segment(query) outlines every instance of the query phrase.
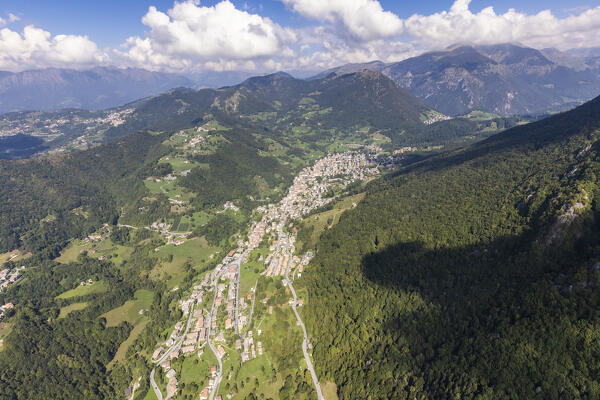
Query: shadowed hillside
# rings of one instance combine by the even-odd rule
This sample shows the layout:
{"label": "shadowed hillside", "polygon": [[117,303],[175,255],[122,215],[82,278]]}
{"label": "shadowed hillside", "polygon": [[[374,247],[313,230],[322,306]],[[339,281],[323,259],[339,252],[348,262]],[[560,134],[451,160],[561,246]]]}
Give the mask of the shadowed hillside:
{"label": "shadowed hillside", "polygon": [[600,393],[596,378],[600,372],[594,360],[600,355],[600,339],[595,333],[600,325],[598,286],[600,274],[596,266],[600,237],[597,203],[598,198],[600,98],[568,113],[512,130],[462,150],[425,160],[371,185],[364,200],[354,210],[344,213],[335,227],[322,236],[314,270],[310,270],[306,284],[311,291],[310,309],[305,313],[314,339],[314,360],[321,375],[336,382],[340,397],[403,398],[596,398]]}

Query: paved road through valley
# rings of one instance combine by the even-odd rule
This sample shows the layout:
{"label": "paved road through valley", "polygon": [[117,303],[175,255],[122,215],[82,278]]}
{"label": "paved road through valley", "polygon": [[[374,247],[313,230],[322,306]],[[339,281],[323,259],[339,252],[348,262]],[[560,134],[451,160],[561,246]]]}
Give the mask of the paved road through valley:
{"label": "paved road through valley", "polygon": [[163,400],[162,392],[161,392],[156,383],[154,379],[155,372],[155,368],[154,367],[150,374],[150,379],[151,385],[154,391],[156,396],[157,396],[158,400]]}
{"label": "paved road through valley", "polygon": [[[192,303],[189,312],[188,318],[184,332],[176,342],[170,347],[166,351],[154,364],[159,365],[168,358],[171,352],[176,349],[180,349],[182,343],[190,328],[194,310],[195,303]],[[155,369],[154,367],[150,375],[150,382],[153,389],[158,399],[159,400],[163,400],[162,392],[160,390],[154,379]]]}
{"label": "paved road through valley", "polygon": [[302,346],[304,357],[313,380],[317,392],[318,400],[324,400],[319,382],[315,371],[308,353],[308,336],[307,331],[303,322],[296,308],[297,300],[297,296],[292,284],[292,282],[289,278],[289,274],[290,266],[292,262],[292,256],[289,242],[287,248],[289,256],[288,266],[286,266],[286,278],[289,287],[292,293],[294,301],[292,307],[296,317],[303,331],[304,336]]}
{"label": "paved road through valley", "polygon": [[220,356],[217,351],[213,346],[211,341],[212,325],[212,318],[215,311],[215,306],[217,295],[217,288],[219,279],[222,274],[218,274],[215,278],[214,283],[214,295],[210,313],[208,315],[209,325],[207,337],[207,343],[209,347],[217,359],[218,365],[217,375],[215,379],[214,385],[209,397],[210,400],[214,400],[219,388],[222,377],[222,361]]}

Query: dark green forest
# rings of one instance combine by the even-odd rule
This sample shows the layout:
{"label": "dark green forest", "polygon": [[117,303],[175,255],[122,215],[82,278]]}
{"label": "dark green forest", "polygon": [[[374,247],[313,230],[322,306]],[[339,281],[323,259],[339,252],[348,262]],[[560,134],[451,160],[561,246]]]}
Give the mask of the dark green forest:
{"label": "dark green forest", "polygon": [[[177,302],[199,274],[217,266],[219,256],[197,265],[185,262],[178,291],[168,290],[166,283],[149,275],[160,261],[154,256],[165,241],[143,227],[158,221],[180,226],[183,218],[192,234],[227,253],[251,220],[250,210],[283,196],[296,171],[344,141],[379,139],[386,155],[401,146],[454,148],[510,128],[481,142],[443,153],[422,152],[405,160],[405,166],[365,185],[346,187],[346,193],[367,195],[319,238],[316,257],[296,285],[309,297],[301,311],[312,339],[314,361],[321,382],[335,382],[340,399],[527,399],[600,398],[600,294],[599,156],[600,146],[600,98],[569,112],[521,127],[519,118],[457,119],[426,125],[421,122],[429,109],[381,74],[362,72],[308,83],[280,74],[251,79],[236,87],[198,91],[180,89],[127,105],[136,108],[135,118],[105,134],[108,143],[90,150],[23,160],[0,160],[0,254],[17,248],[32,255],[6,267],[25,266],[24,279],[0,294],[0,305],[10,301],[18,305],[9,315],[11,330],[0,353],[0,399],[120,398],[134,376],[148,376],[148,358],[165,329],[181,317]],[[300,333],[282,320],[278,328],[287,335],[271,345],[277,348],[275,363],[287,374],[278,393],[281,399],[314,396],[310,378],[294,371],[302,354],[292,345],[301,341]],[[146,327],[127,352],[126,362],[106,367],[134,327],[128,321],[109,327],[102,315],[132,299],[140,289],[154,293]],[[116,250],[106,258],[80,253],[76,261],[62,264],[54,260],[73,238],[84,238],[105,225],[111,243],[129,247],[122,261]],[[207,119],[219,127],[209,131],[218,144],[187,155],[172,140],[178,130],[198,127]],[[150,193],[145,181],[177,174],[177,190],[190,198],[183,208],[173,207],[167,191]],[[56,297],[88,279],[105,282],[106,290],[67,300]],[[189,158],[190,171],[178,175],[165,155]],[[268,305],[287,304],[286,290],[280,282]],[[86,302],[85,307],[60,318],[61,309],[75,302]],[[307,247],[313,226],[300,231],[297,238]],[[227,201],[234,201],[240,212],[220,212]],[[143,379],[137,398],[148,392],[148,380]],[[23,151],[40,144],[33,142],[23,144]],[[313,214],[334,208],[332,203]]]}
{"label": "dark green forest", "polygon": [[313,337],[315,364],[321,379],[336,381],[340,398],[403,399],[459,398],[464,399],[599,398],[600,356],[599,268],[600,228],[598,217],[600,129],[600,98],[573,111],[511,130],[475,145],[414,164],[370,185],[365,199],[354,209],[343,214],[339,224],[322,236],[313,268],[308,269],[304,285],[311,291],[311,300],[304,314]]}
{"label": "dark green forest", "polygon": [[131,135],[113,143],[92,150],[43,158],[14,161],[0,160],[0,182],[4,182],[0,195],[0,253],[21,247],[27,250],[45,252],[50,256],[55,256],[66,240],[91,233],[104,223],[114,223],[118,217],[118,207],[139,197],[145,190],[143,182],[139,179],[147,165],[158,160],[165,150],[160,146],[165,136],[154,136],[140,133]]}

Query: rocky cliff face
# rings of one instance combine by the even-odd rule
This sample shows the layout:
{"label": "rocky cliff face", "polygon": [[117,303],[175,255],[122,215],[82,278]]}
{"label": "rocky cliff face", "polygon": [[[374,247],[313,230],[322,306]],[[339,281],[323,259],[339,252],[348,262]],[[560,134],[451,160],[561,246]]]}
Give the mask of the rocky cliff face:
{"label": "rocky cliff face", "polygon": [[[352,69],[366,68],[380,71],[392,78],[401,86],[423,100],[432,107],[448,115],[464,114],[474,109],[506,115],[555,112],[571,108],[598,95],[600,91],[600,71],[594,63],[579,62],[566,54],[560,62],[552,61],[538,50],[511,44],[489,46],[476,46],[456,45],[442,51],[431,52],[396,63],[386,64],[377,62],[364,64],[354,64],[332,69],[326,73],[340,74]],[[569,58],[571,66],[566,62]],[[555,60],[557,55],[553,53]]]}

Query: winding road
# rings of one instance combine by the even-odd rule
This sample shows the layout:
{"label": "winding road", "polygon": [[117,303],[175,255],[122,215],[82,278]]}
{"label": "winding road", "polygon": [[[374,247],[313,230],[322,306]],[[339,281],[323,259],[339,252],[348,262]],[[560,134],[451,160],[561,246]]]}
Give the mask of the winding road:
{"label": "winding road", "polygon": [[294,301],[292,305],[293,311],[303,331],[304,339],[303,337],[302,348],[303,352],[306,363],[309,370],[314,383],[317,394],[319,400],[324,400],[324,399],[318,378],[314,369],[312,362],[308,353],[308,336],[307,331],[303,322],[297,310],[297,296],[292,284],[292,281],[288,278],[291,262],[292,264],[292,255],[289,242],[288,241],[287,249],[289,256],[290,254],[288,264],[286,267],[286,280],[291,291],[293,296]]}
{"label": "winding road", "polygon": [[252,291],[253,295],[251,308],[250,315],[248,320],[247,329],[248,330],[250,329],[253,315],[254,306],[256,298],[256,290],[258,282],[258,280],[257,280],[254,287],[254,290]]}
{"label": "winding road", "polygon": [[153,368],[150,374],[150,382],[152,387],[154,391],[156,396],[157,396],[158,400],[163,400],[162,392],[161,392],[156,383],[154,379],[155,372],[155,368]]}
{"label": "winding road", "polygon": [[[192,303],[189,312],[188,318],[184,332],[176,342],[170,347],[166,351],[154,364],[159,365],[164,361],[165,361],[172,351],[176,349],[180,349],[185,337],[189,331],[193,317],[195,303]],[[152,369],[150,376],[150,382],[155,394],[159,400],[163,400],[162,392],[161,392],[156,383],[154,378],[155,372],[155,368]]]}
{"label": "winding road", "polygon": [[211,341],[212,326],[212,317],[215,310],[215,306],[217,295],[217,288],[219,279],[222,274],[218,274],[215,278],[213,285],[214,285],[214,295],[210,313],[208,315],[209,326],[206,340],[209,347],[217,359],[218,363],[217,376],[216,376],[213,388],[210,393],[209,399],[214,400],[215,396],[218,391],[222,377],[222,361],[220,356],[214,347]]}

